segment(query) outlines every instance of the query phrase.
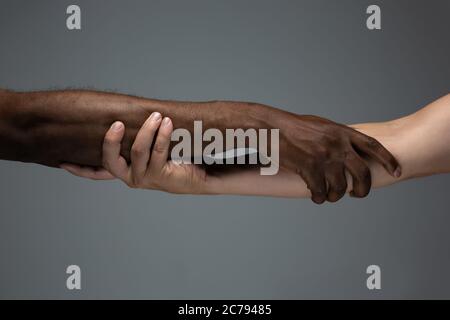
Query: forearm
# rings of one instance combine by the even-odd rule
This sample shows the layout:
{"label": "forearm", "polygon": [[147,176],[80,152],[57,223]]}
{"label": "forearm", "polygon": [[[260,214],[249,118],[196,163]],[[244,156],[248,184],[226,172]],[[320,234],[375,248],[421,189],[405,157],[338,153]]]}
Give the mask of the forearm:
{"label": "forearm", "polygon": [[[353,125],[354,128],[368,135],[372,135],[386,146],[399,160],[402,165],[403,173],[402,180],[436,174],[450,173],[450,93],[429,104],[425,107],[410,115],[392,121],[380,123],[370,123],[359,125]],[[375,170],[377,180],[373,181],[379,186],[387,185],[397,181],[396,179],[390,179],[384,175],[384,171],[371,162],[370,165]]]}
{"label": "forearm", "polygon": [[113,122],[119,120],[126,125],[126,134],[122,146],[122,155],[129,161],[131,146],[138,130],[150,114],[155,111],[171,118],[175,128],[185,128],[192,132],[194,120],[202,120],[204,128],[214,127],[225,131],[225,123],[228,128],[257,128],[265,126],[264,114],[269,107],[241,102],[205,102],[199,103],[153,100],[118,94],[88,91],[65,91],[18,93],[0,91],[0,159],[39,163],[50,166],[57,166],[64,161],[82,165],[101,166],[101,148],[104,134]]}

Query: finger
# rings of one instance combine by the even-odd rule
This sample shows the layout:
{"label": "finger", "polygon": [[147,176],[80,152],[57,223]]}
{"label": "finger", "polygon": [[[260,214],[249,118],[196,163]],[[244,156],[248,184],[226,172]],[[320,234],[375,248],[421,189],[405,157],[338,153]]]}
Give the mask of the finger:
{"label": "finger", "polygon": [[152,172],[159,172],[163,169],[167,162],[169,154],[170,141],[171,135],[173,131],[173,126],[169,117],[165,117],[162,122],[157,135],[155,143],[153,147],[150,163],[149,169]]}
{"label": "finger", "polygon": [[345,174],[345,170],[343,166],[339,165],[333,165],[327,170],[325,174],[328,185],[328,189],[327,200],[331,202],[335,202],[342,198],[345,194],[347,189],[347,180]]}
{"label": "finger", "polygon": [[355,153],[349,155],[345,161],[345,166],[348,171],[352,177],[353,183],[353,189],[350,193],[351,196],[361,198],[367,196],[370,191],[371,187],[371,174],[369,169],[366,163]]}
{"label": "finger", "polygon": [[122,180],[126,180],[128,175],[128,166],[126,161],[120,154],[121,146],[121,142],[123,138],[125,130],[123,123],[119,122],[115,122],[107,132],[104,139],[103,144],[103,151],[102,155],[103,161],[103,166],[113,175],[121,179]]}
{"label": "finger", "polygon": [[154,138],[154,136],[161,122],[161,114],[157,112],[153,112],[150,116],[144,123],[138,133],[132,146],[131,151],[131,167],[132,177],[135,183],[136,183],[144,176],[147,169],[148,164],[150,156],[150,151]]}
{"label": "finger", "polygon": [[358,132],[352,137],[352,143],[354,147],[363,152],[372,158],[379,163],[386,169],[388,173],[397,178],[401,176],[401,168],[398,162],[392,154],[379,142],[375,139],[371,137]]}
{"label": "finger", "polygon": [[115,178],[111,173],[104,169],[103,168],[97,169],[89,167],[84,167],[72,164],[62,164],[59,166],[63,169],[76,176],[87,178],[95,180],[108,180],[115,179]]}
{"label": "finger", "polygon": [[305,182],[312,195],[311,199],[314,203],[318,204],[322,204],[326,200],[327,196],[326,187],[326,182],[324,174],[322,170],[312,169],[314,170],[305,170],[300,173],[301,176]]}

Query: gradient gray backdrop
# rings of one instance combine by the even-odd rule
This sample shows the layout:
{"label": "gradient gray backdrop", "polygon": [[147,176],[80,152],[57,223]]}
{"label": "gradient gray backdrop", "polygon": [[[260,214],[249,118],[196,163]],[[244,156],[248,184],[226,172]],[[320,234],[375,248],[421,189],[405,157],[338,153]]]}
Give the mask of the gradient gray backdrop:
{"label": "gradient gray backdrop", "polygon": [[[74,177],[62,171],[36,165],[0,161],[0,298],[302,298],[450,298],[450,219],[449,176],[436,176],[407,182],[375,191],[364,200],[345,199],[336,204],[317,206],[306,200],[229,196],[182,196],[127,188],[120,182],[94,182]],[[157,98],[196,100],[225,99],[258,101],[299,113],[316,114],[344,123],[386,120],[408,114],[450,91],[450,1],[192,1],[36,1],[0,0],[0,87],[21,90],[79,87],[111,90]],[[67,31],[65,23],[67,5],[77,3],[82,8],[82,31]],[[67,291],[65,268],[75,263],[82,268],[82,291]],[[366,287],[366,267],[372,263],[382,267],[382,291],[369,291]],[[376,3],[382,7],[382,31],[366,30],[366,7]]]}

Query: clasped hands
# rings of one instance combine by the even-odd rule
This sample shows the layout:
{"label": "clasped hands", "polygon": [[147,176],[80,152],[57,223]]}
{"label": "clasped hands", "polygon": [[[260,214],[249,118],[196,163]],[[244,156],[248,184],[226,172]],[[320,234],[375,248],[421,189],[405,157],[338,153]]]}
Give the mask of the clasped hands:
{"label": "clasped hands", "polygon": [[[371,188],[371,173],[366,161],[373,160],[382,165],[388,173],[397,178],[401,175],[401,169],[396,159],[378,141],[351,128],[316,116],[303,116],[287,113],[277,119],[280,126],[280,168],[284,172],[304,180],[311,194],[311,199],[319,204],[325,201],[335,202],[342,198],[349,190],[351,197],[366,197]],[[203,167],[197,165],[177,162],[170,160],[170,138],[174,128],[171,119],[154,111],[144,123],[136,136],[130,152],[130,164],[120,153],[122,140],[126,129],[123,123],[119,121],[114,122],[104,137],[103,146],[103,168],[84,167],[72,164],[64,164],[60,166],[74,175],[97,180],[119,179],[132,188],[154,189],[172,193],[195,194],[215,194],[226,193],[227,186],[232,184],[227,173],[212,174]],[[257,175],[246,175],[246,183],[256,185],[261,177]],[[264,178],[279,182],[283,174]],[[353,180],[349,183],[346,174]],[[348,190],[350,184],[352,189]]]}

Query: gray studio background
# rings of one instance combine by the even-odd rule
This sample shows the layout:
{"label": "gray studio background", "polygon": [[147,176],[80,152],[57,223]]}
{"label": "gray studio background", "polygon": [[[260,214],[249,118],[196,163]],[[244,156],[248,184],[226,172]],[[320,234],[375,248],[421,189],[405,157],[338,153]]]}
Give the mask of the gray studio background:
{"label": "gray studio background", "polygon": [[[318,206],[307,200],[228,196],[178,196],[157,192],[128,189],[120,182],[94,182],[74,177],[62,171],[36,165],[0,161],[0,298],[237,298],[450,298],[450,200],[449,196],[450,176],[437,176],[411,181],[374,191],[365,200],[345,199],[338,203]],[[23,90],[75,87],[117,91],[157,98],[193,100],[225,99],[258,101],[299,113],[315,114],[346,123],[386,120],[407,114],[449,92],[450,80],[449,1],[443,1],[152,1],[34,1],[0,0],[0,87]],[[382,31],[367,31],[365,10],[369,4],[379,4],[382,10]],[[382,268],[382,291],[369,291],[366,287],[366,266],[376,264]],[[66,30],[66,7],[74,3],[81,5],[82,31]],[[66,290],[66,266],[76,264],[82,268],[82,291]]]}

